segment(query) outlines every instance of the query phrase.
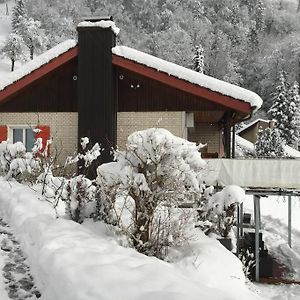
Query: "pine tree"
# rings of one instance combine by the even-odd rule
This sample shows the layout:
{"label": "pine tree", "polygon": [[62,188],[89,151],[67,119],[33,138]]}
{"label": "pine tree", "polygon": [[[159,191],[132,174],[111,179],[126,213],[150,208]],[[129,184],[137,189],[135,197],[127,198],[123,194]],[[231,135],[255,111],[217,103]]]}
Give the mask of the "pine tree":
{"label": "pine tree", "polygon": [[289,113],[288,117],[289,123],[289,128],[286,128],[286,132],[285,135],[290,137],[288,141],[287,139],[287,144],[294,146],[298,143],[300,135],[300,101],[299,90],[299,86],[297,82],[293,82],[295,83],[289,88],[288,93]]}
{"label": "pine tree", "polygon": [[264,31],[265,27],[265,17],[264,10],[265,12],[265,7],[262,1],[260,0],[258,0],[257,3],[254,8],[254,18],[256,22],[256,30],[260,33]]}
{"label": "pine tree", "polygon": [[11,33],[8,37],[4,46],[1,50],[2,53],[9,58],[10,58],[12,64],[11,67],[11,71],[14,71],[15,61],[20,60],[25,60],[25,54],[26,46],[21,36],[15,33]]}
{"label": "pine tree", "polygon": [[47,41],[44,31],[40,28],[42,24],[38,21],[35,21],[33,18],[29,17],[26,11],[23,0],[18,0],[13,10],[12,17],[12,32],[20,36],[28,48],[30,53],[30,59],[33,59],[35,49],[44,50],[44,45]]}
{"label": "pine tree", "polygon": [[284,157],[285,155],[284,146],[284,142],[282,138],[280,137],[280,133],[278,129],[276,128],[267,128],[264,130],[260,130],[258,131],[257,140],[255,144],[255,153],[257,157],[264,158]]}
{"label": "pine tree", "polygon": [[12,32],[16,34],[20,34],[20,31],[23,25],[23,18],[26,18],[27,16],[23,0],[17,0],[16,4],[13,9],[12,12],[12,17],[11,21],[12,27]]}
{"label": "pine tree", "polygon": [[198,46],[196,46],[194,52],[195,53],[193,59],[193,69],[198,72],[200,73],[204,73],[204,50],[202,46],[200,45]]}
{"label": "pine tree", "polygon": [[268,112],[269,118],[272,119],[276,120],[277,124],[277,128],[279,129],[281,137],[288,143],[290,141],[290,137],[288,131],[290,119],[289,118],[289,110],[288,89],[286,81],[286,76],[284,72],[281,72],[279,80],[279,83],[276,88],[276,92],[274,94],[273,99],[273,103],[271,107]]}

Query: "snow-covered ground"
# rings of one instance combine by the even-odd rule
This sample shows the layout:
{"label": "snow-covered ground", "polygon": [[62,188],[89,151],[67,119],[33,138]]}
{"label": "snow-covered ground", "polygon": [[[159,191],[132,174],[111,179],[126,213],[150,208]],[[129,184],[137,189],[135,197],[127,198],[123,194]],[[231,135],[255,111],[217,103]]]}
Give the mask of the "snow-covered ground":
{"label": "snow-covered ground", "polygon": [[10,183],[0,180],[0,212],[4,218],[12,227],[16,237],[20,239],[24,251],[28,256],[32,274],[44,300],[60,300],[127,299],[162,299],[166,300],[201,299],[232,300],[237,299],[250,300],[261,299],[257,295],[249,290],[246,285],[239,260],[216,241],[199,233],[184,249],[178,249],[172,253],[175,263],[163,262],[155,258],[143,256],[132,249],[120,246],[110,230],[102,224],[90,222],[80,225],[64,218],[56,218],[56,214],[49,203],[45,201],[33,189],[14,183]]}
{"label": "snow-covered ground", "polygon": [[[283,263],[291,272],[285,276],[296,281],[300,281],[300,220],[299,216],[300,212],[300,203],[298,197],[292,197],[292,249],[289,248],[287,239],[288,233],[288,209],[287,198],[282,196],[261,197],[261,209],[263,236],[266,245],[269,251],[278,261]],[[263,298],[275,300],[292,300],[300,299],[300,285],[279,285],[255,284],[255,287],[259,293]],[[246,211],[253,212],[253,204],[252,197],[249,196],[244,204]]]}

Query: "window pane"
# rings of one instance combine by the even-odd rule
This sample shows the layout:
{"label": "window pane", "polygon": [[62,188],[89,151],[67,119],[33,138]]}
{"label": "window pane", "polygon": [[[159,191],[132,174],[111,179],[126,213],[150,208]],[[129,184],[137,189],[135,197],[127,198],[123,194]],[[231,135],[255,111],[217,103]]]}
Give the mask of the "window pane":
{"label": "window pane", "polygon": [[35,139],[33,130],[30,128],[28,129],[26,129],[26,151],[31,151],[33,147]]}
{"label": "window pane", "polygon": [[15,143],[19,141],[21,142],[25,142],[23,140],[23,129],[19,129],[20,128],[16,129],[13,129],[13,143]]}

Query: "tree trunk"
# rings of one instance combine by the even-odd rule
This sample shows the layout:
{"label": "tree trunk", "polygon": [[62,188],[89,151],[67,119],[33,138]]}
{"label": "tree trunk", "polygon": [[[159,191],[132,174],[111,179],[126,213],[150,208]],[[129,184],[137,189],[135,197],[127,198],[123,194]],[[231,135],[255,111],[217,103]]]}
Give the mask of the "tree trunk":
{"label": "tree trunk", "polygon": [[297,13],[299,13],[300,9],[300,0],[298,0]]}
{"label": "tree trunk", "polygon": [[30,50],[30,59],[33,60],[34,50],[34,48],[32,44],[29,48]]}
{"label": "tree trunk", "polygon": [[15,71],[14,70],[15,60],[13,59],[11,59],[12,64],[11,67],[11,72]]}

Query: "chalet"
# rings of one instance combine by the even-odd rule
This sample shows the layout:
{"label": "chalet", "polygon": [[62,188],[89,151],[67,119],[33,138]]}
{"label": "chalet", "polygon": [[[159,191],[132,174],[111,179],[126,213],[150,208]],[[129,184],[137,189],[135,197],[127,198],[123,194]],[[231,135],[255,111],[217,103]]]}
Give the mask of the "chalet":
{"label": "chalet", "polygon": [[254,144],[255,143],[257,139],[257,135],[259,131],[259,130],[263,130],[269,127],[269,128],[273,128],[275,126],[275,122],[273,121],[262,119],[257,119],[246,125],[240,129],[236,131],[237,134],[246,140]]}
{"label": "chalet", "polygon": [[[110,161],[110,150],[112,146],[125,144],[127,136],[134,131],[150,127],[164,127],[176,135],[197,142],[207,143],[205,157],[231,157],[231,127],[251,115],[252,111],[260,106],[262,102],[261,98],[254,93],[239,87],[196,72],[128,47],[116,45],[117,28],[109,17],[98,20],[90,19],[78,25],[78,42],[70,40],[55,47],[21,67],[0,82],[0,140],[23,141],[29,149],[32,145],[35,137],[53,138],[54,144],[64,157],[77,149],[78,137],[88,136],[93,143],[99,141],[105,150],[102,156],[103,161]],[[38,133],[32,132],[36,126],[42,130]]]}

